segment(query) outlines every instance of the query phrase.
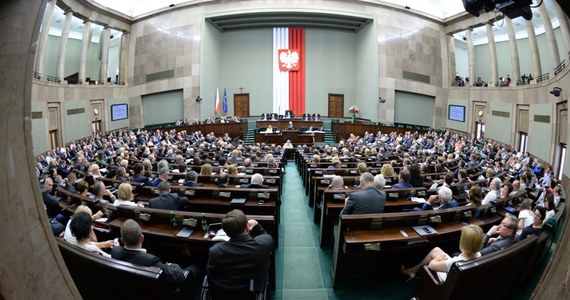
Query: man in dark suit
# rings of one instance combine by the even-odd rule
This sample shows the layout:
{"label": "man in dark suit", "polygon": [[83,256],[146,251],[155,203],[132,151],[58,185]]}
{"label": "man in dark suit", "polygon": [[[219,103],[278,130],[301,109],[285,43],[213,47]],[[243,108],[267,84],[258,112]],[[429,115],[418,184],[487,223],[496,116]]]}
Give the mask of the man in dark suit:
{"label": "man in dark suit", "polygon": [[352,193],[345,199],[345,206],[341,212],[341,215],[348,214],[382,213],[386,199],[386,195],[384,191],[379,190],[374,187],[374,176],[369,172],[365,172],[360,177],[360,186],[362,191]]}
{"label": "man in dark suit", "polygon": [[196,187],[203,186],[203,184],[197,182],[198,178],[198,173],[195,171],[190,171],[186,173],[185,179],[184,186],[192,186]]}
{"label": "man in dark suit", "polygon": [[163,182],[158,185],[159,196],[154,198],[150,200],[149,204],[149,208],[153,208],[169,210],[179,210],[185,207],[188,203],[188,199],[179,195],[175,193],[170,193],[170,186],[167,182]]}
{"label": "man in dark suit", "polygon": [[168,174],[169,170],[168,167],[162,167],[164,168],[160,168],[158,172],[159,177],[153,180],[148,183],[149,186],[157,186],[161,183],[165,182],[166,184],[168,181]]}
{"label": "man in dark suit", "polygon": [[226,214],[222,221],[222,227],[230,239],[230,241],[218,243],[211,247],[209,251],[209,257],[207,265],[207,274],[213,295],[218,295],[223,290],[241,288],[247,290],[249,286],[249,280],[253,278],[255,285],[256,291],[261,291],[265,283],[268,279],[268,274],[271,254],[274,248],[273,238],[266,233],[260,224],[254,220],[248,220],[244,213],[240,210],[236,209]]}
{"label": "man in dark suit", "polygon": [[145,174],[144,165],[141,163],[136,163],[133,168],[134,170],[134,175],[132,179],[133,182],[139,182],[145,184],[146,184],[150,181],[148,177],[143,174]]}
{"label": "man in dark suit", "polygon": [[243,184],[242,183],[241,188],[268,188],[268,185],[264,185],[263,183],[264,179],[262,175],[258,173],[256,173],[252,175],[250,182],[250,184]]}
{"label": "man in dark suit", "polygon": [[[515,237],[518,227],[518,221],[516,217],[509,215],[502,220],[500,224],[492,227],[491,228],[484,237],[484,248],[480,251],[481,255],[485,255],[494,252],[498,250],[504,249],[516,243]],[[498,237],[491,237],[496,235]]]}
{"label": "man in dark suit", "polygon": [[229,181],[229,177],[228,173],[222,172],[220,172],[218,176],[218,187],[221,188],[228,188]]}
{"label": "man in dark suit", "polygon": [[[121,227],[121,240],[124,246],[113,247],[111,251],[111,257],[123,261],[142,266],[151,267],[170,268],[173,266],[169,264],[163,264],[160,259],[160,258],[147,252],[142,246],[144,239],[140,225],[135,221],[129,218]],[[193,279],[199,277],[199,269],[193,265],[185,269],[190,271],[189,278]]]}

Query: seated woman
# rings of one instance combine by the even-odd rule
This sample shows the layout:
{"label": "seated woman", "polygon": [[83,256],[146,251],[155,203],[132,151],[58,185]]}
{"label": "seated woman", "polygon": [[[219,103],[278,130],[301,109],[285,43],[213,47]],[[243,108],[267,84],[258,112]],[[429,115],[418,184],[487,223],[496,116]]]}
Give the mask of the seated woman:
{"label": "seated woman", "polygon": [[335,190],[339,190],[346,189],[348,188],[344,185],[344,181],[342,176],[337,175],[335,176],[334,176],[331,183],[328,187],[328,189]]}
{"label": "seated woman", "polygon": [[[92,216],[92,220],[95,220],[102,217],[104,215],[102,211],[98,211],[96,214],[92,214],[92,211],[88,206],[84,205],[79,205],[76,209],[74,215],[75,215],[81,212],[85,212]],[[71,223],[71,218],[67,223],[65,229],[63,239],[72,244],[77,244],[77,239],[73,235],[71,231],[70,225]],[[91,236],[91,241],[96,242],[98,247],[102,247],[105,246],[101,243],[97,243],[97,238],[95,235]],[[72,218],[75,216],[70,217]]]}
{"label": "seated woman", "polygon": [[415,266],[406,269],[402,264],[401,271],[409,280],[414,278],[421,267],[422,268],[425,264],[430,269],[437,272],[438,277],[441,282],[446,281],[447,274],[454,262],[472,260],[482,256],[479,252],[483,246],[483,232],[480,226],[474,225],[468,225],[462,228],[459,244],[459,248],[462,254],[452,258],[440,248],[436,247],[430,251],[422,261]]}
{"label": "seated woman", "polygon": [[77,190],[81,196],[85,197],[92,198],[95,196],[89,192],[89,184],[85,179],[77,184],[78,188]]}
{"label": "seated woman", "polygon": [[202,164],[200,171],[200,175],[212,176],[212,165],[208,163],[207,163],[203,165]]}
{"label": "seated woman", "polygon": [[137,206],[137,204],[133,201],[134,197],[132,192],[132,188],[131,184],[127,183],[121,183],[118,188],[117,196],[117,200],[113,202],[114,207],[115,206],[123,205],[132,206]]}
{"label": "seated woman", "polygon": [[273,129],[271,125],[269,125],[264,132],[265,133],[273,133]]}
{"label": "seated woman", "polygon": [[[80,212],[75,214],[75,215],[70,222],[70,228],[73,235],[77,241],[77,246],[86,249],[86,250],[100,254],[106,257],[111,257],[109,254],[101,250],[101,248],[97,246],[97,243],[91,240],[94,233],[92,227],[92,216],[87,212]],[[109,240],[103,243],[106,248],[113,248],[113,240]]]}
{"label": "seated woman", "polygon": [[230,176],[238,176],[238,169],[236,164],[233,164],[229,166],[228,165],[227,174]]}
{"label": "seated woman", "polygon": [[119,167],[117,170],[117,175],[116,179],[119,181],[130,181],[130,178],[128,173],[127,172],[125,167]]}
{"label": "seated woman", "polygon": [[543,222],[545,218],[546,213],[546,209],[542,206],[536,206],[533,213],[533,219],[532,217],[533,222],[532,224],[524,228],[523,228],[522,232],[519,237],[519,241],[524,239],[530,235],[539,235],[543,230]]}

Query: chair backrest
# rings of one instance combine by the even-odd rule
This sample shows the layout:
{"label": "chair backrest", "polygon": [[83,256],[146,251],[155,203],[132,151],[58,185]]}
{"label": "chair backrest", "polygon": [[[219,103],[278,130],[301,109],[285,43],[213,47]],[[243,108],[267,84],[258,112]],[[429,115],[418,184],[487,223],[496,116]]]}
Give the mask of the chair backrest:
{"label": "chair backrest", "polygon": [[57,243],[63,258],[76,286],[84,299],[167,299],[173,295],[167,290],[166,281],[161,276],[162,272],[161,268],[138,266],[130,263],[108,258],[72,245],[57,237]]}
{"label": "chair backrest", "polygon": [[453,265],[444,284],[442,299],[507,299],[509,294],[511,293],[524,269],[528,267],[528,259],[538,239],[536,236],[532,236],[504,250],[495,252],[472,261],[458,262]]}

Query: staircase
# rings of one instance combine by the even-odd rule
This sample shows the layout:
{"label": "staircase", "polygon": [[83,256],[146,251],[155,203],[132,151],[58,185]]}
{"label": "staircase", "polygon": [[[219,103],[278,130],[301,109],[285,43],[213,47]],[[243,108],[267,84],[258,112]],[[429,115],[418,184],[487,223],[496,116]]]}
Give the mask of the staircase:
{"label": "staircase", "polygon": [[250,144],[254,144],[255,138],[255,130],[254,128],[250,129],[248,128],[244,135],[244,142],[246,145]]}

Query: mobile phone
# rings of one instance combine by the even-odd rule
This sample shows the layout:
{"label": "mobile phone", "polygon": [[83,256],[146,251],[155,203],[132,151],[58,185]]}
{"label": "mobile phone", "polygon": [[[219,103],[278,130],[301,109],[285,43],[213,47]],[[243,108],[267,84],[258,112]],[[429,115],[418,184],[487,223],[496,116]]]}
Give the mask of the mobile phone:
{"label": "mobile phone", "polygon": [[120,245],[119,242],[119,238],[118,237],[113,240],[113,244],[116,248],[117,247]]}

